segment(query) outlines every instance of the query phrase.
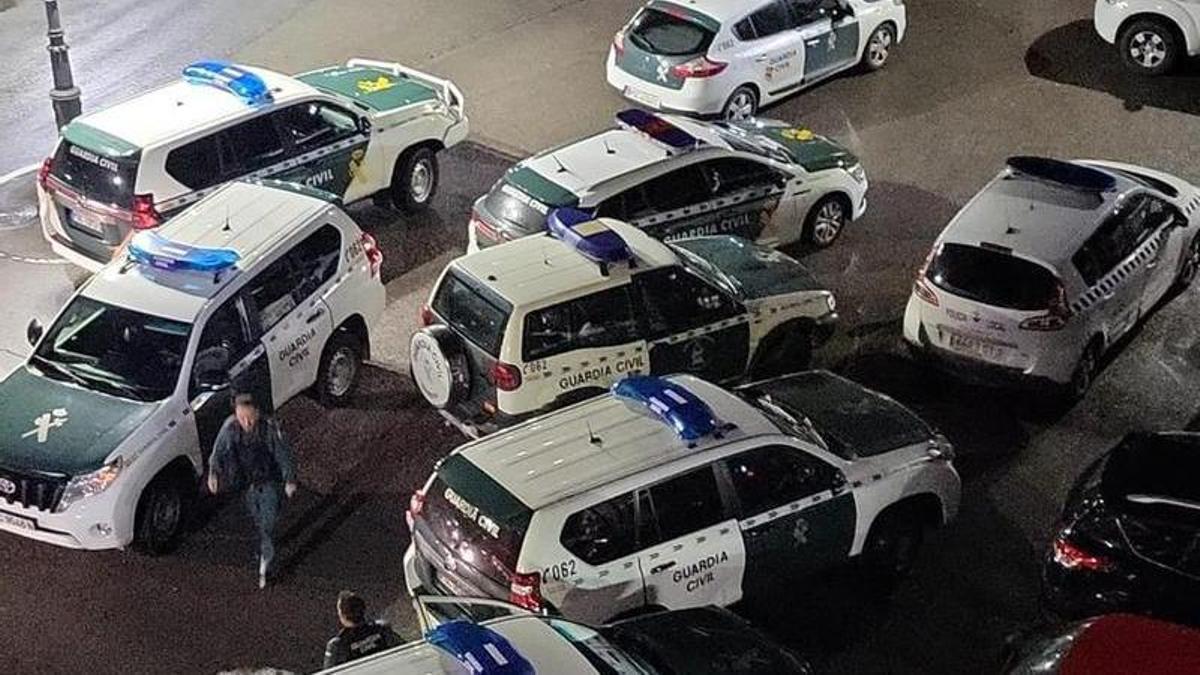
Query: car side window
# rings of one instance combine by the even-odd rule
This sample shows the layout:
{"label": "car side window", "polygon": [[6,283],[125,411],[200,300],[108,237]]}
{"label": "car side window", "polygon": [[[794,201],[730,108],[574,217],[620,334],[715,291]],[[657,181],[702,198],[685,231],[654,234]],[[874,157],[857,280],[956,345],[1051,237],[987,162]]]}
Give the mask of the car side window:
{"label": "car side window", "polygon": [[278,113],[278,118],[280,130],[296,152],[303,153],[343,139],[357,132],[357,119],[350,113],[330,104],[314,101],[310,101],[288,107]]}
{"label": "car side window", "polygon": [[621,345],[637,339],[638,327],[631,305],[628,286],[621,286],[532,312],[526,315],[522,345],[523,358],[527,361],[551,356],[571,350]]}
{"label": "car side window", "polygon": [[633,278],[643,300],[642,307],[651,337],[677,333],[707,325],[735,316],[741,311],[738,305],[721,291],[683,269],[673,266],[640,273]]}
{"label": "car side window", "polygon": [[336,275],[341,258],[342,242],[340,230],[334,225],[326,224],[304,239],[290,252],[296,266],[299,281],[296,297],[303,300]]}
{"label": "car side window", "polygon": [[739,517],[749,517],[821,492],[832,487],[837,469],[818,459],[793,448],[785,446],[766,446],[740,453],[726,460],[730,477],[740,504]]}
{"label": "car side window", "polygon": [[778,181],[779,175],[768,166],[752,160],[736,158],[723,158],[705,162],[702,167],[707,177],[712,194],[717,197],[730,195],[750,188],[770,186]]}
{"label": "car side window", "polygon": [[781,0],[777,0],[755,12],[749,17],[757,38],[762,38],[770,36],[791,28],[792,24],[790,13],[786,5]]}
{"label": "car side window", "polygon": [[285,316],[294,309],[297,303],[292,292],[296,285],[297,279],[288,256],[284,256],[264,269],[247,284],[245,294],[253,309],[256,317],[257,329],[263,333],[267,332]]}
{"label": "car side window", "polygon": [[209,317],[200,336],[192,368],[191,389],[191,397],[197,394],[200,381],[226,381],[229,376],[229,369],[249,352],[250,344],[238,304],[237,296],[226,301]]}
{"label": "car side window", "polygon": [[[652,543],[667,541],[707,528],[725,519],[725,511],[712,465],[706,465],[648,488],[649,495],[657,527],[658,540]],[[642,542],[643,547],[652,542]]]}
{"label": "car side window", "polygon": [[1104,222],[1073,257],[1072,261],[1087,284],[1091,285],[1107,274],[1127,257],[1157,228],[1151,215],[1152,205],[1147,195],[1137,195]]}
{"label": "car side window", "polygon": [[240,123],[220,133],[223,165],[238,175],[252,172],[266,167],[282,159],[284,155],[284,146],[276,128],[272,114],[259,116]]}
{"label": "car side window", "polygon": [[678,209],[707,200],[709,196],[703,174],[697,165],[689,165],[652,179],[643,184],[641,194],[645,195],[645,205],[630,204],[628,198],[626,205],[627,218],[634,219],[654,214]]}
{"label": "car side window", "polygon": [[566,549],[588,564],[595,565],[603,564],[637,551],[635,493],[626,493],[568,516],[559,540]]}
{"label": "car side window", "polygon": [[220,182],[222,178],[219,144],[215,135],[209,135],[189,142],[170,151],[165,162],[165,170],[172,178],[192,190],[200,190]]}
{"label": "car side window", "polygon": [[734,25],[733,31],[736,37],[742,41],[751,41],[757,38],[751,18],[748,17],[738,22]]}

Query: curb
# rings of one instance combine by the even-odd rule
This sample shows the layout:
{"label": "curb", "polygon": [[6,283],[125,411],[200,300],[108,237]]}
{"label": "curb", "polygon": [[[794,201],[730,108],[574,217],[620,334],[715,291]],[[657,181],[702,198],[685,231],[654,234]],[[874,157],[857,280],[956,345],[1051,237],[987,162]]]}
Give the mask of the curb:
{"label": "curb", "polygon": [[14,170],[0,176],[0,186],[8,183],[15,179],[34,172],[41,166],[40,163],[35,163]]}

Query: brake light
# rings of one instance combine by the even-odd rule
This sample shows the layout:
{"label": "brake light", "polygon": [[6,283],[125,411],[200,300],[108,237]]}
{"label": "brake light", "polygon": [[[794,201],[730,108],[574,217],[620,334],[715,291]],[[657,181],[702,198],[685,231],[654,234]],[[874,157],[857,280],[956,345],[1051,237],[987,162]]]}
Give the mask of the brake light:
{"label": "brake light", "polygon": [[622,58],[624,54],[624,50],[625,28],[618,30],[614,36],[612,45],[616,59]]}
{"label": "brake light", "polygon": [[512,574],[510,586],[510,603],[534,612],[540,612],[543,608],[543,600],[540,593],[541,576],[540,572],[522,573]]}
{"label": "brake light", "polygon": [[924,301],[934,306],[939,306],[939,300],[935,292],[931,289],[926,281],[926,277],[928,269],[936,253],[937,248],[932,248],[921,266],[918,270],[914,281],[913,290],[914,294]]}
{"label": "brake light", "polygon": [[681,79],[710,77],[720,73],[729,65],[724,62],[713,61],[704,56],[701,56],[674,66],[669,70],[674,76]]}
{"label": "brake light", "polygon": [[1054,296],[1051,300],[1048,310],[1046,314],[1028,318],[1019,323],[1019,329],[1037,331],[1055,331],[1064,328],[1072,314],[1066,302],[1064,288],[1060,285],[1056,287]]}
{"label": "brake light", "polygon": [[370,233],[362,232],[360,240],[371,270],[372,277],[378,277],[380,273],[383,258],[383,254],[377,243],[377,241]]}
{"label": "brake light", "polygon": [[421,514],[425,503],[425,491],[422,489],[414,492],[411,497],[408,510],[406,513],[406,520],[410,530],[412,529],[416,518]]}
{"label": "brake light", "polygon": [[498,242],[505,239],[499,230],[483,219],[473,210],[470,223],[477,235],[477,239],[482,238],[492,242]]}
{"label": "brake light", "polygon": [[520,369],[517,366],[497,361],[493,364],[488,373],[488,381],[500,391],[513,391],[520,387],[522,380]]}
{"label": "brake light", "polygon": [[131,224],[134,230],[145,230],[154,228],[162,224],[162,217],[157,211],[154,204],[153,194],[134,195],[131,213]]}
{"label": "brake light", "polygon": [[1112,562],[1103,557],[1092,553],[1070,542],[1065,537],[1061,536],[1053,541],[1053,558],[1055,562],[1066,569],[1075,570],[1080,569],[1092,571],[1105,571],[1112,567]]}
{"label": "brake light", "polygon": [[434,313],[428,304],[423,304],[419,311],[419,317],[422,327],[427,327],[433,324],[435,319]]}
{"label": "brake light", "polygon": [[53,159],[50,157],[46,157],[38,171],[37,180],[38,184],[44,189],[46,189],[48,178],[53,168]]}

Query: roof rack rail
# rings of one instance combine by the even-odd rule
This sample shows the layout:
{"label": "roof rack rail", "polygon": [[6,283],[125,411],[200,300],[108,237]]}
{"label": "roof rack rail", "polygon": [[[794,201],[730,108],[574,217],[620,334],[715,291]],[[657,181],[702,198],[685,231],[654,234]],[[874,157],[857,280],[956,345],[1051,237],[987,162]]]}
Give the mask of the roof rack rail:
{"label": "roof rack rail", "polygon": [[671,427],[679,437],[693,447],[696,441],[711,436],[719,438],[724,432],[734,428],[732,424],[724,424],[718,421],[709,405],[687,389],[662,377],[638,375],[624,378],[613,385],[611,391],[614,396],[643,408]]}
{"label": "roof rack rail", "polygon": [[1020,174],[1077,190],[1089,192],[1104,192],[1116,188],[1116,179],[1111,175],[1098,169],[1071,162],[1049,158],[1033,156],[1012,156],[1005,161],[1009,169]]}
{"label": "roof rack rail", "polygon": [[613,263],[628,262],[632,268],[635,264],[635,257],[628,245],[620,235],[590,213],[580,210],[567,207],[561,207],[552,210],[547,217],[547,229],[550,235],[571,247],[586,258],[600,264],[601,275],[608,276],[608,266]]}
{"label": "roof rack rail", "polygon": [[241,67],[226,61],[208,60],[193,63],[185,67],[182,72],[184,79],[190,83],[215,87],[233,94],[249,105],[258,105],[271,103],[273,99],[272,93],[261,77]]}
{"label": "roof rack rail", "polygon": [[653,140],[667,147],[673,155],[695,149],[705,142],[664,117],[636,108],[632,108],[618,112],[615,117],[619,126],[637,131],[647,136]]}

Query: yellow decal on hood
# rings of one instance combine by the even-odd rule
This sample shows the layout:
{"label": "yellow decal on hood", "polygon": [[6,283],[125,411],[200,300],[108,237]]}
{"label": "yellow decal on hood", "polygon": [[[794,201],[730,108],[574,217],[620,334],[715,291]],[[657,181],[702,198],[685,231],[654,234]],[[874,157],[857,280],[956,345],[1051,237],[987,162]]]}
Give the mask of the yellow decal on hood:
{"label": "yellow decal on hood", "polygon": [[780,135],[784,138],[792,140],[807,141],[814,139],[814,134],[810,129],[796,128],[789,128],[780,132]]}
{"label": "yellow decal on hood", "polygon": [[357,81],[356,85],[358,89],[364,93],[373,93],[385,90],[394,87],[394,82],[386,76],[380,75],[377,79],[373,80],[365,79]]}

